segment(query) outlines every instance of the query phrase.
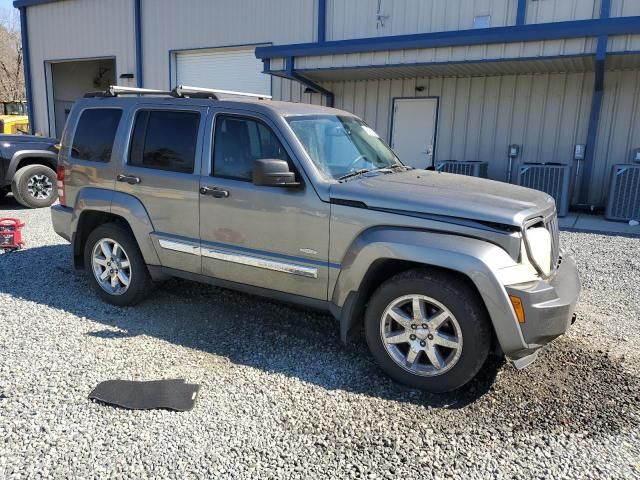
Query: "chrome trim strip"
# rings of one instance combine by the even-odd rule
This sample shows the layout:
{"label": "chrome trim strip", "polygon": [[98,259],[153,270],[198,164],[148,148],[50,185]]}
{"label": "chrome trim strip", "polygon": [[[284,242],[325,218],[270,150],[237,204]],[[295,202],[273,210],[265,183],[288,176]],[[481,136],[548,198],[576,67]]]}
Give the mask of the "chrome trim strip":
{"label": "chrome trim strip", "polygon": [[159,243],[162,248],[179,252],[195,255],[201,255],[200,247],[189,244],[182,242],[164,239],[159,239]]}
{"label": "chrome trim strip", "polygon": [[201,251],[202,256],[218,260],[224,261],[270,270],[311,278],[318,278],[318,269],[297,264],[274,261],[252,256],[236,254],[216,249],[208,248],[202,248]]}

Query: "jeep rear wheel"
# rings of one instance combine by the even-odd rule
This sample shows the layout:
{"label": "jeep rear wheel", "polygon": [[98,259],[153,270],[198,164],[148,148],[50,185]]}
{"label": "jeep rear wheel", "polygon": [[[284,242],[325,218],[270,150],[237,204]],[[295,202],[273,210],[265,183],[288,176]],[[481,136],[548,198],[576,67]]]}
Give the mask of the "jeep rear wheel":
{"label": "jeep rear wheel", "polygon": [[382,369],[395,380],[406,385],[434,393],[443,393],[462,387],[476,375],[486,360],[491,344],[491,329],[486,311],[476,292],[466,283],[455,276],[422,270],[412,270],[395,276],[381,285],[371,298],[365,315],[365,329],[368,345],[374,357]]}
{"label": "jeep rear wheel", "polygon": [[110,223],[98,227],[90,233],[85,245],[84,258],[85,267],[90,282],[100,297],[107,302],[120,306],[134,305],[143,300],[153,284],[135,239],[126,227],[116,223]]}
{"label": "jeep rear wheel", "polygon": [[30,208],[40,208],[47,207],[53,204],[57,197],[56,185],[57,179],[56,173],[50,168],[44,165],[35,164],[25,166],[17,171],[13,179],[11,187],[13,195],[18,202],[24,206]]}

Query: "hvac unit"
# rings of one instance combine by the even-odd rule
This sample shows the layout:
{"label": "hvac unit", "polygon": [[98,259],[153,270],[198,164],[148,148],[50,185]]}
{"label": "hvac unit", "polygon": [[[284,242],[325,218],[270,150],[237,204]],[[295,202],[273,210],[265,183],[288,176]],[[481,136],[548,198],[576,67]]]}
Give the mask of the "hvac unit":
{"label": "hvac unit", "polygon": [[459,161],[451,160],[447,161],[437,162],[436,169],[438,171],[444,172],[464,175],[485,178],[487,178],[488,163],[479,161]]}
{"label": "hvac unit", "polygon": [[558,216],[562,217],[567,215],[569,208],[569,195],[571,166],[557,163],[546,163],[542,164],[532,163],[525,163],[519,168],[518,180],[518,184],[522,186],[542,191],[550,195],[555,199],[558,213]]}
{"label": "hvac unit", "polygon": [[618,164],[613,167],[612,177],[608,197],[605,218],[611,220],[619,220],[624,221],[640,219],[640,164]]}

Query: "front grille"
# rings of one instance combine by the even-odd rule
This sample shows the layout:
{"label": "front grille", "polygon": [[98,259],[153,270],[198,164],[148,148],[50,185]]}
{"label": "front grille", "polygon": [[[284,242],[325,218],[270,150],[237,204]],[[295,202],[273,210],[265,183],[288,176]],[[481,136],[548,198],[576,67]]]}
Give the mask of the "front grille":
{"label": "front grille", "polygon": [[552,270],[557,268],[559,266],[560,252],[559,229],[558,221],[558,217],[555,212],[553,215],[545,220],[545,226],[549,232],[551,236],[552,242]]}

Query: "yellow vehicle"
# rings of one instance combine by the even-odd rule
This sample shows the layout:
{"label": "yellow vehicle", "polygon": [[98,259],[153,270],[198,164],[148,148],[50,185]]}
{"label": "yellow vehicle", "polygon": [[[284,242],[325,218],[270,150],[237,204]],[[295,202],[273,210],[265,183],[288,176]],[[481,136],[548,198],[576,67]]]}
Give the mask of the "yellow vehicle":
{"label": "yellow vehicle", "polygon": [[21,102],[0,102],[0,134],[29,134],[29,119],[27,113],[26,102]]}

